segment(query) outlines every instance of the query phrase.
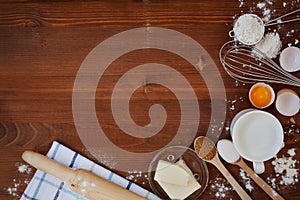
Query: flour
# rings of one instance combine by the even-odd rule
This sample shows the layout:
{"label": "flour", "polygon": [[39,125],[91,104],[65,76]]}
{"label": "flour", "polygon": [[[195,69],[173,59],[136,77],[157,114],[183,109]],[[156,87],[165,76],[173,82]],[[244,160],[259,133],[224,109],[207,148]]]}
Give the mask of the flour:
{"label": "flour", "polygon": [[286,7],[287,3],[285,2],[283,2],[283,7]]}
{"label": "flour", "polygon": [[144,186],[148,181],[148,175],[143,173],[142,171],[134,170],[133,171],[129,171],[126,173],[128,173],[126,177],[126,179],[132,182],[141,182]]}
{"label": "flour", "polygon": [[29,165],[25,164],[17,164],[18,172],[23,173],[25,173],[30,174],[32,170]]}
{"label": "flour", "polygon": [[21,183],[22,182],[15,180],[17,179],[13,179],[13,186],[6,188],[6,190],[8,193],[10,195],[14,197],[15,197],[19,198],[20,196],[19,192],[18,194],[18,189]]}
{"label": "flour", "polygon": [[266,3],[264,2],[260,2],[257,4],[257,8],[262,9],[266,7]]}
{"label": "flour", "polygon": [[278,33],[272,32],[274,33],[270,32],[272,33],[267,33],[259,43],[255,45],[255,47],[266,55],[267,57],[272,58],[276,58],[279,53],[282,46],[282,42],[281,41]]}
{"label": "flour", "polygon": [[217,198],[224,198],[229,199],[226,196],[226,195],[234,190],[234,188],[230,186],[228,182],[225,179],[217,177],[214,181],[210,181],[212,185],[211,186],[210,188],[211,190],[210,194],[212,194]]}
{"label": "flour", "polygon": [[296,167],[296,163],[298,163],[298,161],[293,159],[293,155],[294,157],[296,154],[295,149],[293,148],[289,150],[288,150],[287,154],[288,153],[290,157],[284,157],[278,158],[276,156],[275,160],[272,161],[272,164],[274,167],[275,172],[277,177],[281,177],[280,184],[281,185],[293,185],[298,182],[298,170]]}
{"label": "flour", "polygon": [[235,23],[233,30],[235,35],[236,39],[243,43],[251,45],[256,43],[260,41],[264,34],[264,26],[258,18],[251,14],[244,14],[239,17]]}
{"label": "flour", "polygon": [[[8,194],[18,199],[19,199],[21,194],[19,192],[19,187],[24,187],[24,184],[26,187],[29,183],[30,178],[28,177],[26,177],[26,178],[22,180],[18,180],[15,178],[14,177],[13,182],[11,186],[7,188],[4,188]],[[16,163],[15,167],[16,165],[17,170],[19,173],[27,176],[32,173],[32,169],[29,165],[20,163]]]}
{"label": "flour", "polygon": [[246,189],[250,191],[251,192],[254,188],[251,183],[250,177],[247,175],[243,169],[240,169],[240,176],[242,179],[245,185]]}

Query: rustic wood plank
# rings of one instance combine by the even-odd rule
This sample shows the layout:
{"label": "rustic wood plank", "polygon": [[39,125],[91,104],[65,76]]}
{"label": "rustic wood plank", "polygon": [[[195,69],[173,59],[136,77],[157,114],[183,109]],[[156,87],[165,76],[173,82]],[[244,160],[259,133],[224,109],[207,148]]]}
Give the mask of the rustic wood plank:
{"label": "rustic wood plank", "polygon": [[[182,1],[178,0],[166,1],[157,0],[75,1],[41,1],[22,0],[18,1],[0,1],[0,141],[1,167],[0,199],[19,199],[8,193],[7,188],[14,187],[15,181],[19,183],[17,195],[21,195],[26,186],[25,181],[30,179],[33,174],[20,174],[17,169],[18,163],[23,163],[20,156],[23,151],[29,149],[45,154],[55,139],[100,164],[110,167],[106,160],[96,160],[82,143],[75,128],[72,110],[72,97],[73,87],[77,72],[81,64],[91,50],[102,41],[120,32],[134,28],[155,26],[169,28],[186,34],[201,44],[210,55],[216,64],[223,79],[226,90],[227,99],[219,99],[226,101],[227,113],[220,138],[230,138],[228,127],[232,119],[238,111],[251,107],[247,94],[250,85],[237,83],[227,75],[220,63],[218,55],[220,46],[229,39],[228,31],[232,29],[233,18],[252,9],[254,13],[261,15],[261,10],[255,7],[258,1],[216,0],[218,1],[203,0],[199,1],[193,0]],[[197,96],[201,112],[198,136],[206,133],[210,120],[211,102],[207,87],[197,71],[184,60],[169,52],[148,49],[129,53],[121,57],[108,68],[97,86],[95,105],[99,122],[109,137],[116,145],[133,152],[148,152],[161,148],[173,138],[178,128],[180,121],[179,105],[175,95],[167,88],[151,84],[138,88],[131,97],[130,112],[133,120],[139,125],[147,125],[150,121],[148,114],[149,107],[156,103],[163,104],[168,113],[167,124],[155,138],[140,140],[126,136],[114,121],[111,112],[111,95],[115,84],[124,73],[135,66],[149,62],[159,62],[172,67],[185,75]],[[277,116],[285,129],[285,146],[279,155],[284,155],[291,148],[296,148],[296,159],[300,160],[299,151],[300,143],[299,128],[300,114],[292,118],[279,115],[273,104],[267,111]],[[299,30],[295,24],[288,24],[279,29],[284,47],[299,37]],[[273,1],[274,17],[300,7],[299,3],[293,0],[288,0],[285,8],[282,1]],[[300,197],[299,182],[292,186],[280,186],[280,194],[288,199],[296,199]],[[211,181],[201,199],[216,199]],[[249,194],[255,199],[264,199],[268,197],[254,184],[254,191]],[[238,168],[226,163],[224,164],[243,186]],[[223,177],[213,166],[209,165],[210,180]],[[270,174],[275,174],[270,160],[266,165],[267,172],[260,176],[266,180]],[[225,198],[239,199],[235,192],[229,192]],[[149,185],[143,179],[136,182],[150,190]],[[295,30],[294,38],[287,36],[286,31]],[[287,86],[273,84],[276,91]],[[127,172],[116,172],[126,177]],[[290,87],[299,94],[299,88]],[[125,100],[122,94],[119,101]],[[300,76],[300,72],[294,74]],[[128,90],[124,89],[124,95]]]}

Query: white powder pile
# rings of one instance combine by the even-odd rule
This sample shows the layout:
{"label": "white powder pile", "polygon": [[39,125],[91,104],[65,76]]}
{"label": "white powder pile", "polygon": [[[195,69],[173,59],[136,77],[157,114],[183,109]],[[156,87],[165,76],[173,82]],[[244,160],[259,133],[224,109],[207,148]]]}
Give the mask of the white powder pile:
{"label": "white powder pile", "polygon": [[293,160],[293,155],[294,157],[296,155],[294,147],[293,149],[291,149],[286,153],[288,153],[290,157],[275,158],[272,162],[277,177],[281,176],[280,184],[283,185],[294,185],[297,181],[298,183],[298,170],[296,167],[297,160]]}
{"label": "white powder pile", "polygon": [[254,44],[261,40],[262,37],[264,33],[264,27],[262,23],[253,15],[249,14],[244,14],[239,17],[235,23],[234,26],[233,30],[236,38],[241,42],[247,44]]}
{"label": "white powder pile", "polygon": [[248,176],[243,169],[240,169],[240,176],[242,179],[245,185],[246,189],[250,191],[251,192],[254,188],[251,183],[251,180],[249,176]]}
{"label": "white powder pile", "polygon": [[234,190],[234,188],[230,186],[229,185],[229,184],[225,179],[217,177],[214,181],[210,181],[212,182],[211,189],[211,193],[209,194],[213,193],[213,195],[217,198],[225,198],[227,199],[226,195],[232,191]]}
{"label": "white powder pile", "polygon": [[30,174],[32,170],[29,165],[25,164],[18,164],[17,167],[19,172],[21,173],[25,173]]}
{"label": "white powder pile", "polygon": [[278,33],[272,32],[271,33],[267,33],[260,42],[255,45],[255,47],[266,55],[267,57],[272,58],[276,58],[279,53],[282,46],[282,42],[281,41]]}

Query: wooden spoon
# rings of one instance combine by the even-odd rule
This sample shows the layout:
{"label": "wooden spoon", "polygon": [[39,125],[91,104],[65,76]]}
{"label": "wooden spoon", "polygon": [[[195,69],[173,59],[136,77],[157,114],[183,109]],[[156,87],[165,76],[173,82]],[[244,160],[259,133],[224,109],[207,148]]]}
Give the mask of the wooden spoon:
{"label": "wooden spoon", "polygon": [[89,199],[94,200],[109,200],[113,199],[132,200],[144,200],[146,199],[124,188],[94,174],[86,170],[80,169],[73,170],[73,169],[60,164],[53,160],[41,154],[30,151],[25,151],[22,155],[23,160],[31,165],[36,168],[52,175],[60,179],[68,184],[71,190]]}
{"label": "wooden spoon", "polygon": [[233,177],[230,173],[221,162],[218,156],[218,153],[216,148],[214,144],[211,140],[206,137],[202,136],[200,136],[195,139],[194,144],[194,148],[199,157],[208,162],[214,165],[224,176],[232,186],[238,194],[242,200],[251,200],[251,198]]}
{"label": "wooden spoon", "polygon": [[262,179],[247,165],[236,150],[233,144],[230,140],[223,139],[218,142],[217,147],[219,153],[223,159],[227,162],[232,164],[237,165],[243,169],[257,184],[259,186],[273,199],[276,200],[283,200],[285,199],[281,196],[274,190]]}

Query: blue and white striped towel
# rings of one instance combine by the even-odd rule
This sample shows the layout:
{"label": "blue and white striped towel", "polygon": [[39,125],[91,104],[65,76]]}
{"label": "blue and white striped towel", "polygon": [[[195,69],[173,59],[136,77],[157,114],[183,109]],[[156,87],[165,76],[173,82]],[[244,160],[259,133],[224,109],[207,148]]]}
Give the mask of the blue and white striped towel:
{"label": "blue and white striped towel", "polygon": [[[67,166],[74,168],[80,168],[88,170],[119,185],[132,191],[144,197],[146,197],[150,200],[161,200],[152,193],[135,184],[103,167],[98,165],[77,153],[59,143],[54,141],[47,155],[47,156],[56,161]],[[66,184],[59,179],[51,175],[39,170],[37,170],[24,192],[20,200],[87,200],[84,197],[70,190],[67,184]]]}

